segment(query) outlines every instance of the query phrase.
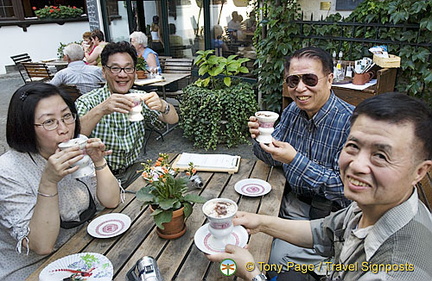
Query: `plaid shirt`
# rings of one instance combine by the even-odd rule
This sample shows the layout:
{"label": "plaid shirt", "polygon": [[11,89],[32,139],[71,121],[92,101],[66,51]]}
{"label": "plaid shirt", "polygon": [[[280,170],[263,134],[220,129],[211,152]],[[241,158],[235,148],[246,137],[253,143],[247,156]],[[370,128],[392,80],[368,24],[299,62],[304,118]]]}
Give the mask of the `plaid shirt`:
{"label": "plaid shirt", "polygon": [[314,115],[312,119],[308,119],[306,112],[299,109],[293,101],[283,112],[280,121],[272,135],[276,139],[281,141],[290,143],[298,152],[292,162],[288,164],[283,164],[273,159],[270,154],[263,151],[260,147],[258,143],[254,143],[254,152],[257,157],[270,165],[277,166],[283,165],[284,173],[287,181],[295,194],[311,197],[316,194],[338,203],[340,206],[345,207],[349,205],[350,201],[343,196],[343,184],[340,178],[338,159],[349,133],[350,125],[349,118],[351,117],[354,107],[338,98],[332,92],[329,99],[323,107]]}
{"label": "plaid shirt", "polygon": [[[115,112],[109,115],[102,117],[90,135],[89,138],[100,138],[104,143],[108,149],[114,152],[106,157],[108,164],[113,171],[126,168],[134,163],[141,151],[144,142],[145,128],[153,128],[161,131],[164,127],[164,123],[158,119],[159,115],[157,111],[151,110],[142,102],[144,121],[132,122],[128,120],[128,114]],[[76,105],[79,116],[83,116],[90,110],[104,101],[111,95],[107,85],[105,87],[94,90],[82,96],[76,100]],[[131,93],[142,93],[142,91],[130,90]]]}

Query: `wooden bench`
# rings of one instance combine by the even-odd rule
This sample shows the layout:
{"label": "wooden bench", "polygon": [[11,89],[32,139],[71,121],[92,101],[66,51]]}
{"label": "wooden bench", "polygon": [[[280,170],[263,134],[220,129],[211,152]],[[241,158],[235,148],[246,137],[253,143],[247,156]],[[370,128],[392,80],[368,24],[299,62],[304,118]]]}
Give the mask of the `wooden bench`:
{"label": "wooden bench", "polygon": [[419,198],[428,208],[432,213],[432,170],[430,170],[426,175],[416,186],[418,192]]}

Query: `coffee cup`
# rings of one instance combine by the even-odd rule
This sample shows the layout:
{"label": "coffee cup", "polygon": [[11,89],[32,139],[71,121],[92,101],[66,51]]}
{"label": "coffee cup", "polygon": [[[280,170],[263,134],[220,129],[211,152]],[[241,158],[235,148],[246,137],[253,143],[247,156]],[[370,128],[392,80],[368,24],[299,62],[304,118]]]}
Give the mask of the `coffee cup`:
{"label": "coffee cup", "polygon": [[136,93],[129,93],[125,95],[133,98],[133,100],[134,104],[132,109],[129,113],[129,118],[128,120],[133,122],[140,121],[144,119],[143,115],[140,113],[142,112],[141,97],[142,94]]}
{"label": "coffee cup", "polygon": [[76,166],[80,166],[78,170],[71,174],[74,178],[79,178],[91,175],[94,171],[91,165],[91,159],[85,152],[85,148],[87,141],[88,138],[84,135],[80,135],[76,138],[70,140],[66,142],[60,143],[58,146],[60,150],[63,150],[71,147],[78,146],[79,146],[80,149],[84,151],[84,157],[80,160],[72,165],[72,167]]}
{"label": "coffee cup", "polygon": [[231,238],[231,234],[234,228],[232,220],[236,213],[238,209],[237,204],[233,201],[229,199],[223,198],[216,198],[208,201],[204,204],[202,208],[203,212],[209,221],[209,225],[208,229],[211,234],[211,238],[209,242],[211,246],[220,251],[224,251],[226,244],[234,244]]}
{"label": "coffee cup", "polygon": [[356,85],[363,85],[367,83],[373,78],[374,74],[372,71],[358,74],[360,73],[354,73],[354,77],[353,78],[352,83]]}
{"label": "coffee cup", "polygon": [[269,111],[259,111],[255,113],[255,117],[257,118],[259,125],[259,130],[260,134],[257,136],[256,140],[259,142],[265,143],[267,144],[272,142],[272,134],[274,130],[274,124],[277,119],[278,119],[279,115],[279,114]]}

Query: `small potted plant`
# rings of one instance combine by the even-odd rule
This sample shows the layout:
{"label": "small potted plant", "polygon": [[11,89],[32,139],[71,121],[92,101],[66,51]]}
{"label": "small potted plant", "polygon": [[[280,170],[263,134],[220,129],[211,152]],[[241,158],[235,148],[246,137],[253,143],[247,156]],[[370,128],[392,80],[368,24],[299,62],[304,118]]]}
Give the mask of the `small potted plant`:
{"label": "small potted plant", "polygon": [[147,78],[147,64],[145,59],[141,56],[139,56],[138,58],[137,56],[137,61],[136,68],[137,78],[139,79],[143,79]]}
{"label": "small potted plant", "polygon": [[192,163],[189,164],[189,168],[185,172],[185,176],[180,176],[178,169],[173,169],[169,163],[167,154],[160,153],[158,158],[154,164],[149,160],[143,164],[142,177],[148,184],[139,190],[135,196],[138,200],[143,202],[143,206],[149,206],[152,211],[152,215],[157,227],[157,233],[161,238],[168,239],[174,239],[183,235],[186,230],[185,220],[192,212],[192,203],[203,203],[207,200],[200,196],[195,194],[186,194],[188,188],[187,184],[196,171]]}
{"label": "small potted plant", "polygon": [[258,107],[257,99],[252,85],[236,75],[243,73],[249,73],[248,68],[242,65],[250,59],[246,58],[239,58],[235,55],[232,55],[227,58],[214,55],[214,50],[208,50],[206,51],[198,51],[195,63],[198,67],[198,73],[200,77],[196,82],[185,87],[183,90],[182,102],[180,104],[181,119],[180,124],[184,131],[184,136],[194,142],[194,146],[206,149],[216,149],[218,144],[226,144],[227,147],[233,147],[243,143],[248,143],[249,139],[249,134],[247,124],[248,118],[257,111]]}

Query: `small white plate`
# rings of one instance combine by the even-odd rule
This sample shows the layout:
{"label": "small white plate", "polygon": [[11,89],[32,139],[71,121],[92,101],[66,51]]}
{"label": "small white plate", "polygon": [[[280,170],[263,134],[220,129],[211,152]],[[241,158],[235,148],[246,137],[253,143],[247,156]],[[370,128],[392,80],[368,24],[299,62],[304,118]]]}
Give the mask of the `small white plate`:
{"label": "small white plate", "polygon": [[[211,240],[211,234],[208,229],[209,222],[198,229],[194,236],[194,240],[195,244],[198,248],[198,249],[207,254],[215,254],[223,252],[212,247],[210,242]],[[243,226],[237,225],[239,226],[234,226],[233,233],[232,231],[230,239],[232,244],[241,247],[245,247],[247,243],[248,238],[248,234],[246,230]]]}
{"label": "small white plate", "polygon": [[114,237],[123,233],[130,227],[131,221],[130,217],[124,214],[116,213],[110,213],[112,214],[107,214],[100,216],[96,218],[89,224],[87,228],[87,232],[92,236],[98,238],[109,238]]}
{"label": "small white plate", "polygon": [[237,182],[234,187],[237,192],[245,196],[254,197],[262,196],[270,192],[271,190],[271,185],[267,182],[263,180],[259,179],[249,178],[251,179],[244,179]]}
{"label": "small white plate", "polygon": [[84,276],[84,280],[93,281],[91,280],[107,281],[111,281],[113,277],[113,265],[107,257],[98,253],[78,253],[61,258],[47,265],[39,274],[39,281],[58,281],[68,277],[77,272],[87,272],[85,273],[91,276]]}

